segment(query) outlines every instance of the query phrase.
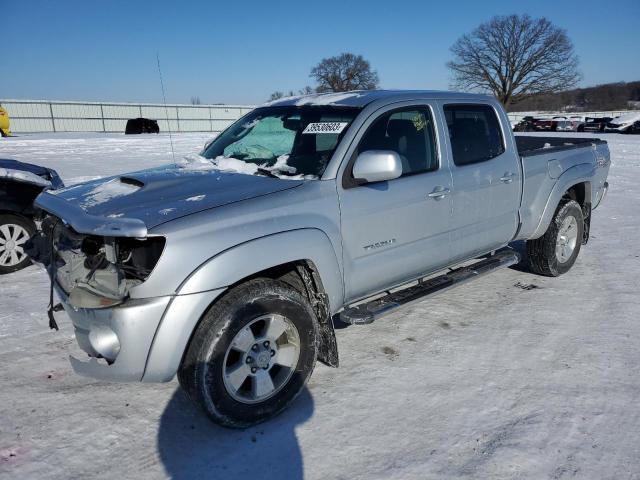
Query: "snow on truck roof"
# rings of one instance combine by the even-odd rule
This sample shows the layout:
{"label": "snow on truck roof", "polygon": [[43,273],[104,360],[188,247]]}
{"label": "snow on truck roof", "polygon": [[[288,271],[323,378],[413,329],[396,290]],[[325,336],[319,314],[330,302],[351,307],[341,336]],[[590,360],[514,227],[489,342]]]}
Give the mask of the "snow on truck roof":
{"label": "snow on truck roof", "polygon": [[485,95],[463,93],[446,91],[424,90],[357,90],[355,91],[332,93],[321,93],[306,95],[287,97],[282,98],[265,103],[261,106],[291,106],[320,105],[363,107],[377,100],[407,100],[419,98],[440,99],[489,99],[493,97]]}

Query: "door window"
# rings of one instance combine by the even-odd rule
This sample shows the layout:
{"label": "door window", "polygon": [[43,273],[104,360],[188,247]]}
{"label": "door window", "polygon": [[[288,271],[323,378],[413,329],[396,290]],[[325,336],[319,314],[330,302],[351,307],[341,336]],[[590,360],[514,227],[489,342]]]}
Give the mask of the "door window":
{"label": "door window", "polygon": [[429,110],[425,108],[410,107],[385,113],[373,122],[361,140],[358,149],[358,154],[371,150],[391,150],[398,153],[402,162],[402,176],[438,170],[438,162],[433,121]]}
{"label": "door window", "polygon": [[505,150],[499,122],[495,111],[491,106],[478,104],[466,105],[449,104],[444,106],[444,111],[449,133],[454,164],[460,166],[486,161],[501,155]]}

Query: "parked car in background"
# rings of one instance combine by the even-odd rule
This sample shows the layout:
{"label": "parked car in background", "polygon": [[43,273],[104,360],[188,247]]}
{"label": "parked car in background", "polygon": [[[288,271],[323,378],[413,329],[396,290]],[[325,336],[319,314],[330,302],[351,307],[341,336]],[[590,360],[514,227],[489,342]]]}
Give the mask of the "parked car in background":
{"label": "parked car in background", "polygon": [[138,118],[134,119],[128,119],[125,129],[125,134],[135,134],[152,133],[159,134],[159,127],[157,121],[152,119],[142,118]]}
{"label": "parked car in background", "polygon": [[632,112],[634,113],[629,113],[613,118],[605,127],[605,132],[631,133],[629,134],[640,133],[640,112]]}
{"label": "parked car in background", "polygon": [[583,130],[586,132],[604,132],[605,130],[606,124],[613,119],[610,117],[601,117],[597,118],[593,117],[586,117],[584,126]]}
{"label": "parked car in background", "polygon": [[[553,277],[569,271],[589,237],[592,212],[606,195],[610,156],[606,141],[591,137],[513,136],[506,112],[494,97],[460,93],[376,90],[314,95],[277,100],[256,108],[221,133],[199,155],[165,167],[114,176],[39,195],[35,204],[46,212],[41,231],[31,242],[35,260],[47,264],[52,283],[73,326],[79,346],[92,358],[71,360],[75,372],[102,380],[167,382],[176,375],[191,400],[216,422],[229,427],[245,427],[270,418],[285,409],[303,389],[318,360],[337,368],[338,352],[333,323],[335,315],[348,324],[368,324],[404,306],[518,262],[519,254],[507,246],[515,240],[526,241],[526,255],[534,273]],[[363,331],[361,342],[373,342]],[[57,327],[50,308],[52,328]]]}
{"label": "parked car in background", "polygon": [[550,119],[548,118],[539,119],[535,121],[535,129],[539,131],[556,131],[557,129],[558,122],[567,120],[567,117],[563,116],[556,116]]}
{"label": "parked car in background", "polygon": [[25,242],[37,231],[34,219],[36,212],[33,203],[35,198],[45,189],[56,189],[65,186],[55,170],[35,165],[8,159],[0,159],[0,274],[7,274],[21,269],[29,265],[30,260],[24,249]]}
{"label": "parked car in background", "polygon": [[556,131],[567,131],[580,132],[584,131],[585,117],[577,116],[572,116],[567,119],[558,121],[556,128]]}
{"label": "parked car in background", "polygon": [[532,132],[537,130],[536,123],[537,119],[532,116],[525,116],[518,122],[513,126],[513,132]]}

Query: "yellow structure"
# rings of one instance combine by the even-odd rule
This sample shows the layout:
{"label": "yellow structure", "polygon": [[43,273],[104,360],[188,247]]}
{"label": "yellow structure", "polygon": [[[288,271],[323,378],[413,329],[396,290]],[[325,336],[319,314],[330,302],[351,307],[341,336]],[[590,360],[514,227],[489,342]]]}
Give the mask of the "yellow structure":
{"label": "yellow structure", "polygon": [[11,136],[10,127],[10,121],[8,112],[0,105],[0,134],[3,136]]}

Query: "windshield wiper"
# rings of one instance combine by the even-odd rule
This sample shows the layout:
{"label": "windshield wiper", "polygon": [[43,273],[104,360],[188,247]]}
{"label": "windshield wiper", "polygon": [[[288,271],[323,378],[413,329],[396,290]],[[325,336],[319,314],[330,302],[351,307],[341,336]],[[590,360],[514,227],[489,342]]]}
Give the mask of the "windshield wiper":
{"label": "windshield wiper", "polygon": [[269,170],[268,170],[264,168],[258,167],[255,173],[272,178],[279,178],[279,177]]}

